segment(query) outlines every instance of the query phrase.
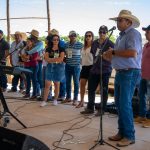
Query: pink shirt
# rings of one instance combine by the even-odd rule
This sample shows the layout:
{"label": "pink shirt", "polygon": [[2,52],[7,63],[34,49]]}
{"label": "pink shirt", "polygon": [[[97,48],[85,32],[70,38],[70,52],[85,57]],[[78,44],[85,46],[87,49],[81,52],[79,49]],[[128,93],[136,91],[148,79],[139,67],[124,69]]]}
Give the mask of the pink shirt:
{"label": "pink shirt", "polygon": [[141,66],[142,70],[142,78],[145,79],[150,80],[150,42],[149,42],[145,44],[143,49],[142,60],[142,68]]}

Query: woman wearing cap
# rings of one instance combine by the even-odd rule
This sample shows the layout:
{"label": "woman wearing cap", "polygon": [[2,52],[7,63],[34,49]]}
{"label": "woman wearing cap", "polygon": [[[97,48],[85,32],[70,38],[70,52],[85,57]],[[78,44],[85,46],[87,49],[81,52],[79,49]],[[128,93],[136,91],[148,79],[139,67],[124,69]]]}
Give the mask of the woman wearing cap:
{"label": "woman wearing cap", "polygon": [[118,30],[120,31],[120,34],[116,41],[116,43],[114,49],[110,48],[108,51],[103,54],[103,58],[107,60],[111,60],[113,68],[116,69],[115,82],[115,90],[114,92],[116,105],[118,113],[118,132],[116,135],[112,136],[109,137],[109,140],[114,141],[118,141],[117,146],[123,147],[135,143],[135,133],[133,121],[132,99],[136,85],[140,77],[141,64],[142,48],[142,40],[141,35],[138,31],[133,28],[135,28],[139,27],[140,23],[137,17],[134,16],[130,11],[126,10],[121,10],[118,16],[119,17],[111,18],[109,19],[116,21]]}
{"label": "woman wearing cap", "polygon": [[84,40],[84,46],[81,51],[81,53],[82,63],[81,61],[82,69],[80,75],[80,101],[78,105],[77,104],[76,108],[79,108],[84,106],[84,97],[86,84],[89,76],[90,70],[93,64],[93,56],[91,52],[90,53],[91,49],[91,46],[93,42],[94,38],[94,35],[92,31],[88,31],[85,33]]}
{"label": "woman wearing cap", "polygon": [[52,80],[54,83],[55,88],[54,93],[54,98],[53,105],[57,105],[57,101],[59,93],[59,88],[60,82],[63,78],[65,69],[65,67],[63,63],[64,55],[64,48],[60,47],[59,43],[60,39],[61,38],[57,35],[53,35],[52,38],[52,40],[50,45],[51,46],[46,49],[45,58],[45,62],[46,60],[48,64],[47,65],[46,71],[45,84],[44,92],[43,101],[40,106],[43,107],[47,105],[47,100],[49,92],[49,89],[52,84]]}

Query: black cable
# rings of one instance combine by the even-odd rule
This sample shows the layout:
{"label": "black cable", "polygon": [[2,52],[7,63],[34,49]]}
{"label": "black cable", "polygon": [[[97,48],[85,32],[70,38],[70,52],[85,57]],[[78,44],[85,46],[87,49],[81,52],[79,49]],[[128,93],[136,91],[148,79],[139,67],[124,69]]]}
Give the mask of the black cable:
{"label": "black cable", "polygon": [[[63,133],[60,139],[61,140],[55,141],[54,141],[52,145],[56,148],[52,149],[55,150],[59,148],[59,149],[72,150],[67,148],[61,147],[59,145],[62,140],[65,141],[71,140],[75,137],[67,132],[70,132],[68,131],[80,129],[88,125],[92,122],[92,118],[88,117],[84,117],[83,120],[79,121],[75,123],[69,128],[63,131]],[[81,127],[73,128],[73,127],[85,121],[86,120],[89,119],[89,122],[84,125],[80,126]],[[68,135],[72,138],[68,138],[64,140],[63,139],[65,135]]]}

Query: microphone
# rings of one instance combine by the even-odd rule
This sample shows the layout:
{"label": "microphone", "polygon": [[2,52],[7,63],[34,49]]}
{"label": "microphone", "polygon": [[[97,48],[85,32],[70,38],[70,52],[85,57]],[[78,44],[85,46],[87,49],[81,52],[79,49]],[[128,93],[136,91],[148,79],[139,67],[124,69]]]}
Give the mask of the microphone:
{"label": "microphone", "polygon": [[114,25],[112,28],[107,31],[109,32],[115,30],[116,28]]}

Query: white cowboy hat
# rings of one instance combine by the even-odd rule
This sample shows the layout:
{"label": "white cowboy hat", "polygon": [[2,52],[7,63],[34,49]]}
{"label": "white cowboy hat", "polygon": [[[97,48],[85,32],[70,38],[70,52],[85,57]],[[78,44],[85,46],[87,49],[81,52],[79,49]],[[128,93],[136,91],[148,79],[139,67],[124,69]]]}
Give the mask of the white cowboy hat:
{"label": "white cowboy hat", "polygon": [[58,30],[54,29],[51,30],[47,32],[49,33],[47,34],[52,35],[58,35],[59,37],[59,33]]}
{"label": "white cowboy hat", "polygon": [[12,36],[10,37],[15,38],[15,35],[20,35],[22,39],[22,40],[26,40],[27,38],[27,37],[26,33],[18,31],[17,31],[13,34],[10,35]]}
{"label": "white cowboy hat", "polygon": [[30,32],[26,32],[37,38],[39,38],[39,32],[36,30],[34,29]]}
{"label": "white cowboy hat", "polygon": [[140,22],[138,18],[136,16],[132,15],[131,11],[127,10],[121,10],[118,16],[119,17],[109,18],[111,20],[117,21],[118,18],[124,18],[130,20],[132,23],[132,27],[135,28],[139,27],[140,26]]}

